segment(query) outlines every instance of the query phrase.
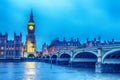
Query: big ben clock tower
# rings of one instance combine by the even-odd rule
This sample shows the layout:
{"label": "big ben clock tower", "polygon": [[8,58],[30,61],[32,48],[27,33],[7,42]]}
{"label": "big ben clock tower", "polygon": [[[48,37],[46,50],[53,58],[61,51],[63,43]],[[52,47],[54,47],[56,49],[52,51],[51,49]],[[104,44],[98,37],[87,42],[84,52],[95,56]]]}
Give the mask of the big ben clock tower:
{"label": "big ben clock tower", "polygon": [[27,55],[31,54],[35,56],[36,52],[35,54],[36,50],[36,44],[35,31],[35,24],[33,18],[33,14],[31,10],[30,18],[28,24],[27,29],[26,42],[26,52],[29,54]]}

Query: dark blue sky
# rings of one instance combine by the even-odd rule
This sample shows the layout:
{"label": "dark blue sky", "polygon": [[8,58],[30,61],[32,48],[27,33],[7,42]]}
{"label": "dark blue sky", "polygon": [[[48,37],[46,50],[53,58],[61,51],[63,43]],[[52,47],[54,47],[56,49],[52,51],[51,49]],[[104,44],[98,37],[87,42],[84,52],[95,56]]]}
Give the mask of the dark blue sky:
{"label": "dark blue sky", "polygon": [[114,37],[116,40],[120,40],[120,1],[118,0],[1,0],[0,5],[0,32],[8,32],[9,34],[9,39],[13,39],[13,33],[16,32],[17,32],[18,35],[20,31],[21,32],[23,33],[23,41],[24,43],[27,31],[26,29],[28,20],[29,20],[29,16],[31,8],[33,9],[34,19],[34,20],[36,23],[36,30],[37,46],[37,50],[40,50],[41,46],[44,42],[50,43],[51,40],[56,37],[60,37],[61,40],[63,36],[64,38],[65,36],[68,40],[72,37],[77,38],[75,37],[79,37],[82,42],[86,40],[86,37],[89,37],[91,39],[100,35],[104,41],[105,39],[108,40]]}

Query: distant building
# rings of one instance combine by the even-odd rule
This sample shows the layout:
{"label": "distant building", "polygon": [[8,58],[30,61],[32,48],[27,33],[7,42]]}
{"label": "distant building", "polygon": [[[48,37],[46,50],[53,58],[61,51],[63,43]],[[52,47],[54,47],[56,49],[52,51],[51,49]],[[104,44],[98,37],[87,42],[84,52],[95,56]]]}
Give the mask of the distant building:
{"label": "distant building", "polygon": [[66,41],[66,40],[64,37],[62,41],[59,40],[59,38],[55,38],[55,39],[51,41],[50,45],[47,45],[45,42],[42,46],[42,54],[45,55],[52,53],[58,52],[62,50],[69,50],[77,48],[89,48],[103,46],[111,46],[120,45],[120,42],[115,41],[114,38],[110,41],[103,41],[101,40],[101,36],[99,36],[98,39],[94,38],[93,40],[90,40],[87,38],[85,43],[81,44],[79,40],[79,38],[75,39],[71,38],[71,40],[70,41]]}
{"label": "distant building", "polygon": [[100,35],[97,40],[95,37],[93,40],[89,40],[87,37],[86,41],[85,46],[87,48],[89,48],[101,46],[107,46],[110,45],[108,46],[113,45],[120,45],[120,42],[118,42],[113,39],[110,41],[109,40],[107,41],[105,40],[102,42]]}
{"label": "distant building", "polygon": [[42,53],[43,52],[40,52],[36,51],[36,57],[41,57]]}
{"label": "distant building", "polygon": [[59,40],[59,38],[55,38],[57,39],[52,40],[51,44],[48,46],[45,44],[43,44],[42,48],[42,52],[43,54],[47,54],[57,52],[61,50],[68,50],[80,47],[81,45],[80,40],[79,42],[79,38],[75,39],[71,38],[71,40],[70,41],[66,41],[66,40],[64,37],[62,41]]}
{"label": "distant building", "polygon": [[45,55],[49,54],[48,53],[48,47],[46,43],[45,42],[42,46],[42,53]]}
{"label": "distant building", "polygon": [[0,32],[0,59],[20,59],[22,55],[22,44],[23,46],[22,41],[22,36],[21,32],[20,35],[16,35],[16,33],[14,33],[14,40],[8,40],[8,35],[6,32],[3,36]]}

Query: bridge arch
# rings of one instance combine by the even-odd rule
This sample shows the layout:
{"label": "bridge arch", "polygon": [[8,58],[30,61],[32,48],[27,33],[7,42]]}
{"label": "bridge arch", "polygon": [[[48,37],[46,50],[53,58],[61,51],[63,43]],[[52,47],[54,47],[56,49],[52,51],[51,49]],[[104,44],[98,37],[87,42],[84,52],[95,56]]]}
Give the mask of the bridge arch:
{"label": "bridge arch", "polygon": [[51,58],[57,58],[58,56],[54,54],[54,55],[51,56]]}
{"label": "bridge arch", "polygon": [[35,55],[34,54],[30,54],[29,53],[28,58],[35,58]]}
{"label": "bridge arch", "polygon": [[43,61],[45,60],[45,56],[43,54],[40,59]]}
{"label": "bridge arch", "polygon": [[49,59],[51,57],[48,55],[47,54],[46,59]]}
{"label": "bridge arch", "polygon": [[111,60],[115,61],[114,62],[118,60],[119,62],[120,58],[120,49],[115,49],[111,50],[107,52],[103,55],[102,60],[104,62],[108,60],[109,58],[109,62]]}
{"label": "bridge arch", "polygon": [[52,55],[50,61],[51,59],[51,63],[56,64],[57,60],[57,58],[58,56],[54,54]]}
{"label": "bridge arch", "polygon": [[47,63],[49,63],[50,57],[50,55],[46,55],[44,61]]}
{"label": "bridge arch", "polygon": [[70,59],[71,59],[71,55],[68,53],[63,53],[61,54],[60,54],[57,60],[58,60],[58,64],[63,65],[69,65]]}
{"label": "bridge arch", "polygon": [[[83,52],[77,52],[77,53],[73,55],[73,59],[81,55],[84,55],[84,53],[87,53],[89,55],[90,53],[90,57],[94,56],[92,57],[97,57],[97,53],[92,51],[85,51]],[[81,56],[81,57],[82,57],[83,56]],[[89,57],[89,56],[88,55],[88,57]]]}
{"label": "bridge arch", "polygon": [[43,59],[45,59],[45,56],[40,57]]}
{"label": "bridge arch", "polygon": [[71,55],[68,53],[63,53],[59,55],[59,58],[71,58]]}
{"label": "bridge arch", "polygon": [[89,51],[90,52],[79,52],[74,55],[73,58],[72,62],[73,66],[78,67],[91,68],[95,68],[95,65],[97,61],[97,53]]}

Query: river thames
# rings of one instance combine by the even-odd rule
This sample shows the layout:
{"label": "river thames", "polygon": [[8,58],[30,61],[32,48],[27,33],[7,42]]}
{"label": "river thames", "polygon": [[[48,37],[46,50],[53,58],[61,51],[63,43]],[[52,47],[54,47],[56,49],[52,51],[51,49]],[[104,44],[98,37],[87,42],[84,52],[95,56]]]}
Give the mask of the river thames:
{"label": "river thames", "polygon": [[0,63],[0,79],[5,80],[120,80],[120,74],[118,73],[105,73],[99,74],[101,73],[95,73],[94,69],[90,69],[74,68],[61,66],[53,65],[45,63],[37,62],[25,62],[21,63]]}

